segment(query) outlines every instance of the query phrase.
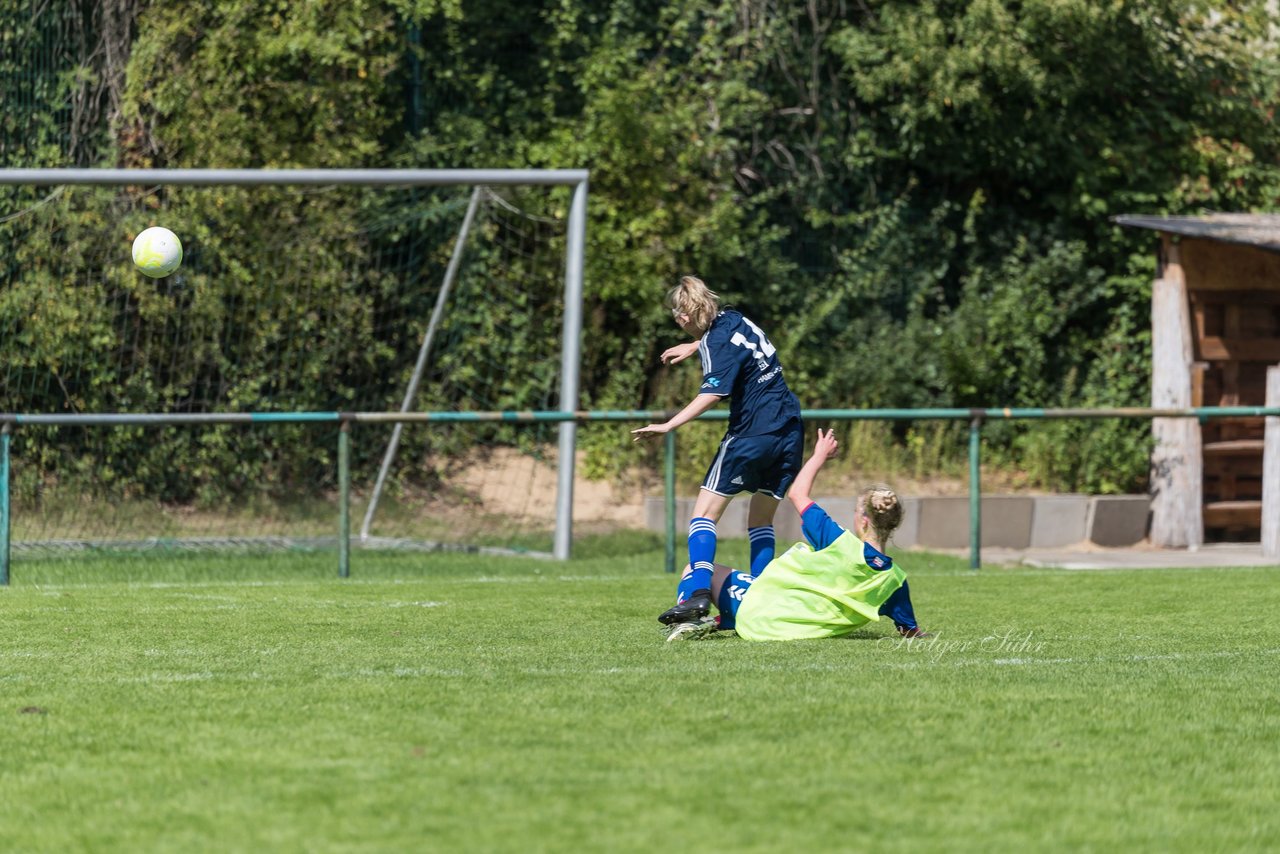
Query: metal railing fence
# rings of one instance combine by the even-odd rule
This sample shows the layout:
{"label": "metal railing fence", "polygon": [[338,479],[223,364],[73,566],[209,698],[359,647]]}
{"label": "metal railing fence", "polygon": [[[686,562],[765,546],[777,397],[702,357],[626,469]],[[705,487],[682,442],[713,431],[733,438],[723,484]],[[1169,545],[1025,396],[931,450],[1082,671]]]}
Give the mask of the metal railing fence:
{"label": "metal railing fence", "polygon": [[[259,424],[280,423],[335,423],[339,426],[337,459],[339,491],[338,548],[338,576],[346,579],[350,574],[350,465],[353,424],[502,422],[525,423],[548,422],[614,422],[657,423],[672,417],[676,410],[599,410],[587,411],[393,412],[268,412],[173,414],[156,413],[46,414],[0,413],[0,585],[10,584],[10,449],[13,432],[24,425],[67,426]],[[1139,407],[1100,409],[1070,408],[809,409],[802,412],[805,421],[867,421],[961,420],[969,423],[970,567],[977,570],[981,565],[981,493],[980,472],[981,428],[986,421],[1119,418],[1195,418],[1205,421],[1217,418],[1280,416],[1280,407],[1241,406],[1163,409]],[[668,573],[676,570],[676,432],[664,435],[665,568]],[[705,413],[698,421],[727,421],[730,413],[722,410]]]}

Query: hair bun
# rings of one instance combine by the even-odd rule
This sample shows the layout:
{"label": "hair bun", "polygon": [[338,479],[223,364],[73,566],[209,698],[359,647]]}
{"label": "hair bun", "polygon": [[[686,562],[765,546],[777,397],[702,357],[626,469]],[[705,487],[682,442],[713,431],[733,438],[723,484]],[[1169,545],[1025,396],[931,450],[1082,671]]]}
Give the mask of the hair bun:
{"label": "hair bun", "polygon": [[898,506],[898,498],[892,491],[886,490],[878,490],[872,494],[870,500],[872,508],[881,513],[890,511],[894,509]]}
{"label": "hair bun", "polygon": [[862,493],[862,497],[864,509],[876,532],[882,539],[887,540],[902,521],[903,510],[898,497],[888,485],[878,484],[872,486]]}

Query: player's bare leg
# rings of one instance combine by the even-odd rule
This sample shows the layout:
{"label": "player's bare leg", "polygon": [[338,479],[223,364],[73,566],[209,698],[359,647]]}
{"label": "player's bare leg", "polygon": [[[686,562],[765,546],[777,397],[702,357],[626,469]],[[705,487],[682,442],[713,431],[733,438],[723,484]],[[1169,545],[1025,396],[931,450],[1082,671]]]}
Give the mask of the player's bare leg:
{"label": "player's bare leg", "polygon": [[712,492],[704,488],[700,490],[694,506],[692,516],[710,519],[715,522],[719,521],[733,496],[722,495]]}

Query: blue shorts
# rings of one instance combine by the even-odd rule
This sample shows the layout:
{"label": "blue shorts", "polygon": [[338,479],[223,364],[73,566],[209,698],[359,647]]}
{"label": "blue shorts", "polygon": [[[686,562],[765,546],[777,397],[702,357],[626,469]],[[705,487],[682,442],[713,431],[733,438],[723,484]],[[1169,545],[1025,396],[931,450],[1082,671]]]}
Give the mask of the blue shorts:
{"label": "blue shorts", "polygon": [[745,437],[725,436],[702,484],[702,488],[719,495],[732,496],[742,492],[766,492],[778,499],[784,498],[787,490],[797,475],[803,462],[803,424],[797,420],[792,426],[775,433]]}
{"label": "blue shorts", "polygon": [[732,628],[736,625],[736,614],[746,593],[755,579],[749,572],[734,570],[725,579],[716,603],[720,614],[720,627],[726,630]]}

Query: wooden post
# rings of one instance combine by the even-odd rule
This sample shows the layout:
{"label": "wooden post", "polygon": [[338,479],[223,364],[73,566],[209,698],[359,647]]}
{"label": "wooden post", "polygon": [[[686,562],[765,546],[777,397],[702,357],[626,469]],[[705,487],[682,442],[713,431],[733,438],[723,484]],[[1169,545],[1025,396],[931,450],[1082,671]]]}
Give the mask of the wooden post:
{"label": "wooden post", "polygon": [[[1266,416],[1265,421],[1265,432],[1263,462],[1262,505],[1262,518],[1261,535],[1263,556],[1280,560],[1280,417]],[[1268,367],[1266,378],[1266,391],[1265,404],[1268,408],[1280,406],[1280,365]]]}
{"label": "wooden post", "polygon": [[[1155,441],[1151,467],[1152,517],[1150,539],[1154,546],[1198,548],[1203,542],[1203,467],[1200,426],[1194,418],[1155,418],[1151,424]],[[1162,277],[1153,282],[1152,307],[1152,407],[1157,408],[1189,408],[1192,404],[1192,343],[1186,283],[1179,258],[1177,244],[1164,235],[1165,263]]]}

